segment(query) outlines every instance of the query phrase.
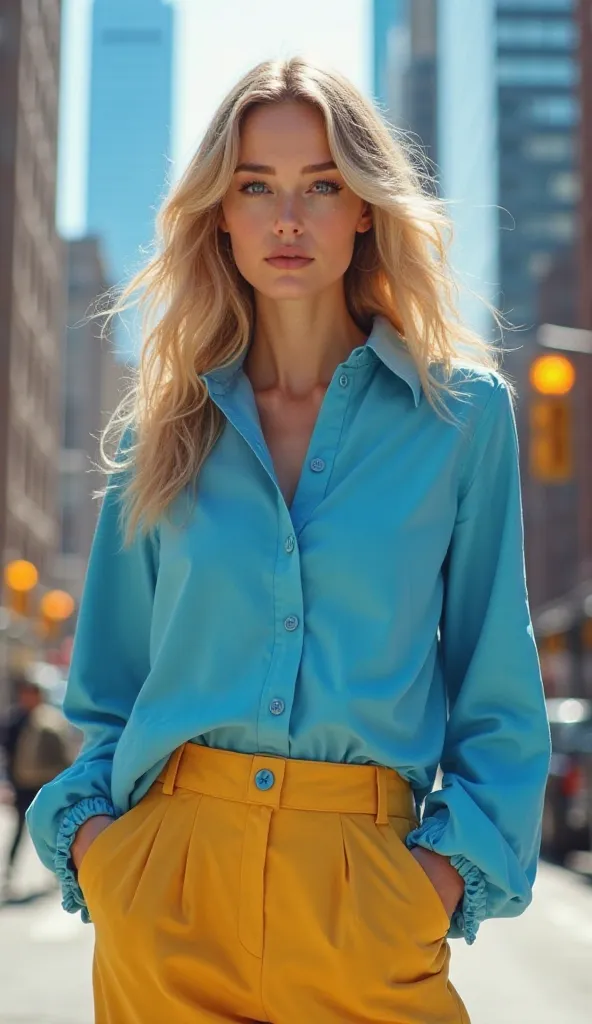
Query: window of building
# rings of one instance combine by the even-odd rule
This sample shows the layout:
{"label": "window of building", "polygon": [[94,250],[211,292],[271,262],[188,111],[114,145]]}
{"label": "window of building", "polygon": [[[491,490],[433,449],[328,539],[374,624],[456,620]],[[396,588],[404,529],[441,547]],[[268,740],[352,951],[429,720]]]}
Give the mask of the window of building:
{"label": "window of building", "polygon": [[532,119],[542,124],[553,126],[564,126],[569,127],[578,123],[580,114],[580,106],[575,97],[570,95],[550,95],[548,96],[536,96],[531,99],[527,107],[528,113]]}
{"label": "window of building", "polygon": [[559,161],[573,158],[573,139],[567,134],[539,134],[527,136],[524,141],[523,148],[524,155],[533,160],[548,161]]}
{"label": "window of building", "polygon": [[158,29],[113,28],[104,30],[101,37],[102,42],[107,45],[114,44],[151,44],[160,43],[162,39],[162,32]]}
{"label": "window of building", "polygon": [[575,232],[574,218],[572,214],[556,212],[545,216],[534,217],[524,221],[519,226],[520,230],[528,237],[552,240],[558,242],[569,242],[573,240]]}
{"label": "window of building", "polygon": [[78,531],[82,502],[82,493],[80,481],[75,474],[67,472],[61,476],[61,498],[62,510],[61,529],[62,551],[66,554],[76,554],[79,550]]}
{"label": "window of building", "polygon": [[509,9],[514,11],[538,9],[565,11],[573,11],[576,0],[497,0],[497,5],[499,9]]}
{"label": "window of building", "polygon": [[501,85],[562,86],[576,86],[578,79],[578,69],[576,61],[567,57],[527,57],[522,55],[514,57],[503,56],[498,59],[497,66],[498,80]]}
{"label": "window of building", "polygon": [[572,171],[563,171],[549,176],[547,184],[547,192],[556,199],[562,202],[570,203],[574,203],[579,199],[581,188],[580,176]]}
{"label": "window of building", "polygon": [[575,47],[578,38],[578,34],[573,20],[560,20],[528,19],[524,18],[508,19],[503,18],[498,21],[497,28],[497,39],[500,46],[511,49],[534,48],[553,48],[562,49]]}
{"label": "window of building", "polygon": [[550,270],[552,262],[552,257],[550,253],[546,251],[536,251],[531,254],[528,261],[528,269],[531,277],[538,279],[543,278]]}

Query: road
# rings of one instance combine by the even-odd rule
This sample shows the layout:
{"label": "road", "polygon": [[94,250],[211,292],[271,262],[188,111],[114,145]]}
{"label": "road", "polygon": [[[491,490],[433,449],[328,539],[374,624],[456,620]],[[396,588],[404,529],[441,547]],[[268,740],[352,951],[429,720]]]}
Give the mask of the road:
{"label": "road", "polygon": [[[452,941],[451,976],[471,1015],[472,1024],[588,1024],[592,1018],[592,872],[566,869],[542,862],[540,866],[533,903],[526,913],[513,921],[488,921],[482,926],[475,944],[471,947],[458,940]],[[62,912],[56,890],[38,896],[51,885],[52,877],[41,867],[29,842],[22,852],[14,889],[17,901],[0,906],[0,1024],[93,1024],[90,976],[93,942],[93,927],[81,924],[79,917]],[[9,810],[0,806],[0,859],[8,838]]]}

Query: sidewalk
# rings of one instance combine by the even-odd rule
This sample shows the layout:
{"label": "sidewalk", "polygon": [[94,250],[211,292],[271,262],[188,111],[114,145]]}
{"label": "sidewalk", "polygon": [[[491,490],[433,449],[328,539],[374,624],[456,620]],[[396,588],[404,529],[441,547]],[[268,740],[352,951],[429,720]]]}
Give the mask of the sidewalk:
{"label": "sidewalk", "polygon": [[[68,914],[62,909],[59,890],[55,886],[54,876],[41,865],[28,835],[23,838],[14,879],[14,895],[9,902],[0,905],[0,1024],[92,1024],[92,959],[94,932],[92,926],[82,924],[79,915]],[[13,819],[11,809],[0,805],[0,861],[3,865],[12,835]]]}

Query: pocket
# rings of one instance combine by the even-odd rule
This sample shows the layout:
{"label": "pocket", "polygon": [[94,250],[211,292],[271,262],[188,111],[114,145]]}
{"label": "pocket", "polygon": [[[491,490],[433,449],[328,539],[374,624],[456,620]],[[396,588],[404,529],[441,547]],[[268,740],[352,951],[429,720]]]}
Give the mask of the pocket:
{"label": "pocket", "polygon": [[94,874],[95,870],[95,859],[97,859],[97,866],[103,864],[105,860],[103,851],[107,849],[107,841],[111,841],[113,829],[118,830],[119,823],[127,817],[128,812],[126,812],[108,825],[95,837],[87,849],[77,870],[77,876],[79,885],[83,893],[85,893],[88,878]]}
{"label": "pocket", "polygon": [[390,817],[389,821],[398,851],[401,868],[408,876],[410,888],[419,892],[418,905],[425,908],[428,915],[437,921],[439,931],[445,936],[449,928],[451,919],[438,892],[427,873],[413,855],[411,851],[405,844],[405,836],[416,826],[413,821],[398,817]]}
{"label": "pocket", "polygon": [[78,880],[96,926],[98,914],[103,921],[106,915],[113,920],[119,919],[126,908],[130,907],[166,815],[173,801],[162,793],[161,787],[154,785],[139,802],[115,820],[98,834],[85,853],[78,872]]}

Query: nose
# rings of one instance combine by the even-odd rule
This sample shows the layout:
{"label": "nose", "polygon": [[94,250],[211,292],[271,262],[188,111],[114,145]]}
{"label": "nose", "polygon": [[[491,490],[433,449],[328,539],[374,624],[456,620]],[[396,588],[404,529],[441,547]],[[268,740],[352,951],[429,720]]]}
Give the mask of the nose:
{"label": "nose", "polygon": [[278,236],[283,237],[301,234],[303,229],[302,222],[297,201],[295,197],[288,195],[278,198],[276,213],[275,231]]}

